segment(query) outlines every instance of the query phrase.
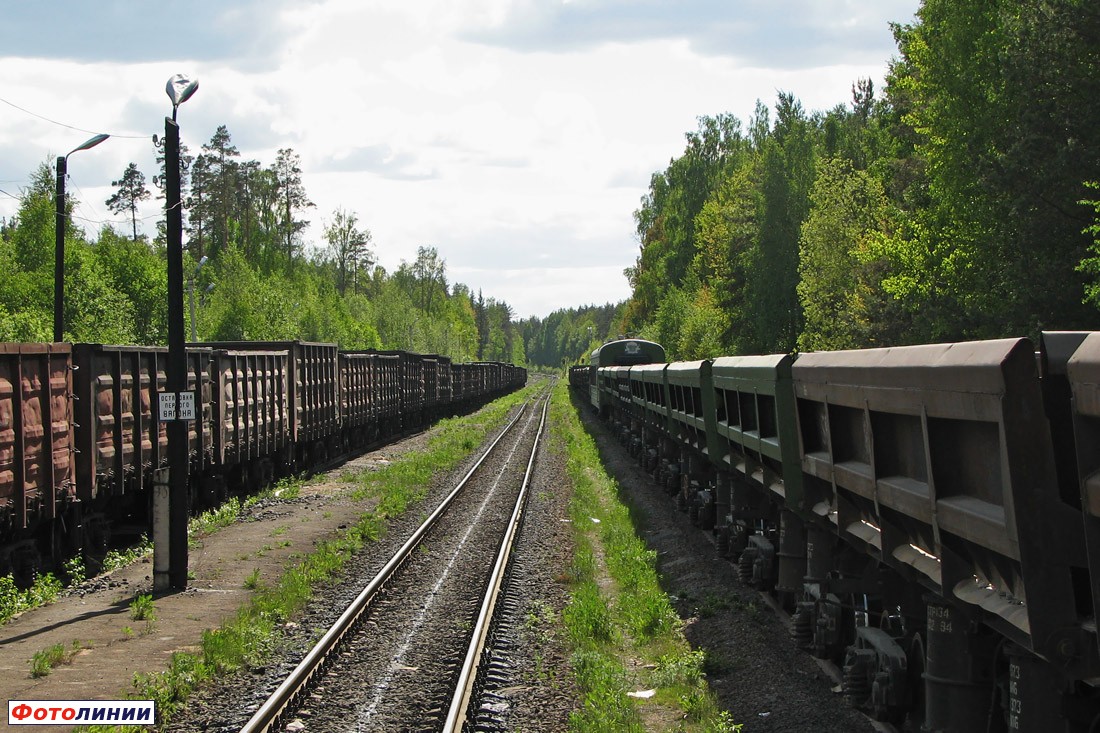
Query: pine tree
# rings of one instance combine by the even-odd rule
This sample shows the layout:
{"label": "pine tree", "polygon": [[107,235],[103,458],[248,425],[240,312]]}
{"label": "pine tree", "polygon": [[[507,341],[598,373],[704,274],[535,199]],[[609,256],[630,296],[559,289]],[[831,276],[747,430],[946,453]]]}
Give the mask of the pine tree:
{"label": "pine tree", "polygon": [[296,252],[295,237],[309,224],[308,220],[294,220],[294,213],[314,206],[306,194],[301,178],[300,157],[289,148],[278,150],[276,160],[271,169],[274,173],[279,202],[279,226],[282,238],[285,244],[285,251],[288,261],[293,261]]}
{"label": "pine tree", "polygon": [[[230,223],[235,221],[239,163],[234,159],[239,157],[239,150],[232,144],[230,134],[225,125],[219,125],[209,143],[202,145],[204,153],[200,158],[206,158],[206,171],[210,185],[208,191],[213,222],[210,251],[211,256],[224,250],[230,245]],[[198,171],[193,171],[192,188],[198,188],[200,183]]]}
{"label": "pine tree", "polygon": [[137,232],[136,217],[139,202],[150,199],[151,193],[145,186],[145,177],[137,167],[135,163],[130,162],[121,179],[114,181],[110,184],[118,189],[105,203],[112,212],[122,215],[127,213],[131,216],[133,241],[137,241],[138,236]]}

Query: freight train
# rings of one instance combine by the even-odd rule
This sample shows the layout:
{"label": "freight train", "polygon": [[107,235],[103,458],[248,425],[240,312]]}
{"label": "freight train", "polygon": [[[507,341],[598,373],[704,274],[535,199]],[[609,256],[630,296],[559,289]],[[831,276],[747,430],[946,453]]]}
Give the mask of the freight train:
{"label": "freight train", "polygon": [[1097,621],[1100,604],[1100,333],[1047,332],[1036,349],[1028,338],[784,355],[725,357],[688,362],[621,363],[620,354],[649,347],[628,341],[609,344],[593,353],[590,365],[571,368],[569,382],[605,416],[630,450],[704,530],[713,532],[718,553],[736,563],[742,581],[773,594],[788,610],[795,644],[842,667],[844,696],[871,715],[921,732],[960,733],[999,731],[1094,733],[1100,730],[1100,652]]}
{"label": "freight train", "polygon": [[[54,562],[82,551],[92,569],[107,551],[112,531],[128,524],[146,527],[154,471],[167,465],[167,430],[157,408],[160,393],[166,389],[167,348],[76,343],[1,343],[0,348],[0,576],[11,573],[22,587]],[[195,420],[188,422],[190,507],[214,506],[232,490],[252,490],[280,477],[324,465],[333,456],[389,439],[443,416],[467,411],[484,401],[522,386],[527,376],[524,368],[495,362],[454,363],[447,357],[395,351],[340,351],[335,344],[277,341],[202,343],[187,346],[187,389],[196,394]]]}

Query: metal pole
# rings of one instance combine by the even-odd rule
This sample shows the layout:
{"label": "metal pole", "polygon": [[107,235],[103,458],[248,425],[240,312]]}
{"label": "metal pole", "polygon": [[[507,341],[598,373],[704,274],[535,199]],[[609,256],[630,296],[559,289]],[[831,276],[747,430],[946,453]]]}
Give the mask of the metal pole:
{"label": "metal pole", "polygon": [[53,342],[62,342],[64,337],[64,281],[65,271],[64,260],[65,234],[67,219],[65,197],[65,180],[67,173],[67,161],[65,156],[59,156],[56,161],[55,212],[55,265]]}
{"label": "metal pole", "polygon": [[[168,348],[167,391],[177,395],[177,410],[179,394],[187,390],[187,364],[183,310],[183,275],[181,189],[179,156],[180,150],[179,129],[174,120],[165,118],[165,186],[167,214],[168,314]],[[188,492],[188,424],[179,419],[168,422],[167,429],[169,465],[169,584],[177,589],[186,589],[188,560],[187,531],[189,497]]]}

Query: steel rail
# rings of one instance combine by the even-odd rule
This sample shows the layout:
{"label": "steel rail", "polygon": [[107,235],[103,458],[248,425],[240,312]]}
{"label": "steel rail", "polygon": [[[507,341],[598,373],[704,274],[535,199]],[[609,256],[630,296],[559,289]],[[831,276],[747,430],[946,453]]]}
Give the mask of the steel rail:
{"label": "steel rail", "polygon": [[241,729],[241,733],[261,733],[270,731],[281,715],[320,670],[324,662],[367,608],[377,593],[412,553],[425,535],[446,511],[473,475],[501,441],[520,420],[533,400],[524,404],[515,417],[507,424],[456,486],[365,587],[318,642],[303,658],[295,668]]}
{"label": "steel rail", "polygon": [[517,499],[495,562],[481,608],[455,689],[443,729],[447,733],[460,730],[467,717],[468,707],[476,686],[477,674],[483,654],[483,648],[491,626],[497,602],[501,593],[512,552],[525,509],[528,490],[537,452],[540,446],[550,400],[548,395],[544,403],[540,422]]}

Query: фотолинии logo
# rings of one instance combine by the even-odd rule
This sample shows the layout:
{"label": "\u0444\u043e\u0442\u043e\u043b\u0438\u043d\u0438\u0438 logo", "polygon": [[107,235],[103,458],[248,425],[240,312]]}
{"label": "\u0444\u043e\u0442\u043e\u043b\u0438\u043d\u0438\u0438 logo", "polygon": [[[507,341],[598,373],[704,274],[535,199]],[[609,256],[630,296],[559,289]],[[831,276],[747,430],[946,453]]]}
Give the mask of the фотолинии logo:
{"label": "\u0444\u043e\u0442\u043e\u043b\u0438\u043d\u0438\u0438 logo", "polygon": [[8,716],[7,721],[9,725],[55,725],[59,724],[124,723],[132,725],[155,725],[155,702],[151,700],[10,700],[8,704]]}

